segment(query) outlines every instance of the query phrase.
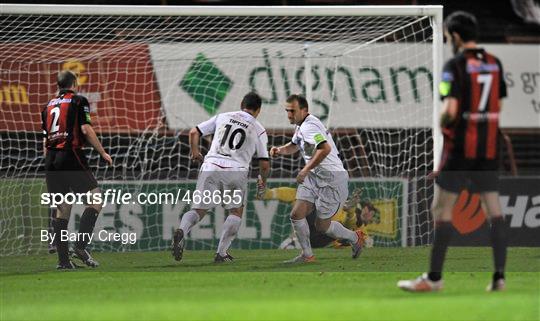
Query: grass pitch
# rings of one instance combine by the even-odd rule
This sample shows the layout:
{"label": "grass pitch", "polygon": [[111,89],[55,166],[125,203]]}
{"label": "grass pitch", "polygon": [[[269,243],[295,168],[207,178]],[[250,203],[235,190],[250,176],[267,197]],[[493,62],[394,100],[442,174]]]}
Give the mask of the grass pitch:
{"label": "grass pitch", "polygon": [[351,260],[349,250],[316,249],[317,263],[292,266],[281,264],[283,260],[293,257],[298,252],[281,250],[236,250],[231,253],[237,258],[235,262],[217,265],[212,263],[213,253],[209,251],[187,251],[182,262],[175,262],[167,252],[111,253],[95,253],[95,258],[103,264],[99,268],[62,272],[55,271],[56,255],[1,257],[1,279],[0,320],[43,320],[57,319],[68,320],[152,320],[159,319],[220,320],[274,320],[278,319],[295,320],[374,320],[540,320],[540,250],[536,248],[509,248],[507,291],[499,293],[486,293],[484,289],[490,279],[492,262],[490,248],[450,248],[445,267],[445,289],[439,293],[415,294],[405,293],[395,287],[398,279],[415,277],[426,269],[429,248],[373,248],[366,250],[358,260]]}

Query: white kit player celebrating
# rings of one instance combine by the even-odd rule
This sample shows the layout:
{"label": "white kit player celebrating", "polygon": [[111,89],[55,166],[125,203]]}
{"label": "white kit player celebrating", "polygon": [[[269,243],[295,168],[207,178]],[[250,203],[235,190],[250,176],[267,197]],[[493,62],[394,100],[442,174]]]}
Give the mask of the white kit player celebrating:
{"label": "white kit player celebrating", "polygon": [[296,125],[295,132],[291,142],[279,147],[271,147],[270,156],[274,157],[280,155],[290,155],[300,150],[306,164],[296,178],[298,185],[295,203],[291,213],[291,222],[302,249],[302,253],[286,263],[305,263],[315,261],[310,242],[309,228],[306,216],[314,211],[317,216],[315,222],[316,229],[335,239],[348,240],[352,246],[352,257],[357,259],[362,249],[364,238],[361,231],[354,232],[346,228],[340,223],[330,219],[338,211],[347,198],[348,194],[348,174],[339,158],[337,149],[331,136],[318,118],[309,114],[307,100],[302,95],[290,95],[286,101],[286,111],[290,123]]}
{"label": "white kit player celebrating", "polygon": [[[199,161],[203,158],[199,148],[199,141],[201,136],[214,135],[211,146],[200,169],[191,209],[182,216],[180,227],[174,232],[172,247],[172,255],[176,261],[182,260],[185,239],[191,228],[201,220],[209,209],[221,205],[230,212],[223,225],[223,229],[214,262],[218,263],[232,261],[233,257],[228,253],[228,249],[236,236],[241,223],[246,196],[249,168],[251,161],[255,154],[259,160],[260,171],[257,195],[263,194],[270,169],[267,147],[268,138],[265,129],[256,119],[261,110],[261,99],[258,94],[251,92],[245,95],[241,103],[241,111],[223,113],[215,116],[191,129],[189,135],[189,140],[192,160]],[[213,197],[199,197],[200,201],[195,202],[197,193],[201,196],[209,194]],[[215,196],[217,192],[221,202],[216,202]]]}

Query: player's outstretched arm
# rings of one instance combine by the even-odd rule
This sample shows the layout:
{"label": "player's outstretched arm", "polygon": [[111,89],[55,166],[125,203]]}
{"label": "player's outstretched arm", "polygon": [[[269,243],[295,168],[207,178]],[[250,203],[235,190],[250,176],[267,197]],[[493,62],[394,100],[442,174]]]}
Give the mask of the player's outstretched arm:
{"label": "player's outstretched arm", "polygon": [[346,201],[343,205],[343,210],[348,211],[352,209],[355,209],[358,203],[360,202],[363,191],[363,188],[356,188],[351,195]]}
{"label": "player's outstretched arm", "polygon": [[273,157],[288,155],[294,154],[295,153],[299,150],[298,146],[290,142],[288,144],[278,147],[273,146],[270,150],[270,156]]}
{"label": "player's outstretched arm", "polygon": [[85,135],[86,139],[94,148],[109,165],[112,165],[112,159],[110,155],[106,153],[96,134],[91,125],[87,124],[85,124],[81,126],[82,133]]}
{"label": "player's outstretched arm", "polygon": [[190,129],[189,136],[189,143],[191,150],[191,159],[194,161],[200,162],[204,159],[200,151],[199,144],[201,134],[197,127]]}
{"label": "player's outstretched arm", "polygon": [[264,184],[266,184],[267,178],[269,177],[270,171],[270,163],[268,159],[263,159],[259,160],[259,174]]}
{"label": "player's outstretched arm", "polygon": [[257,199],[263,199],[266,189],[267,178],[269,177],[270,171],[270,163],[268,159],[260,159],[259,162],[259,174],[257,184]]}

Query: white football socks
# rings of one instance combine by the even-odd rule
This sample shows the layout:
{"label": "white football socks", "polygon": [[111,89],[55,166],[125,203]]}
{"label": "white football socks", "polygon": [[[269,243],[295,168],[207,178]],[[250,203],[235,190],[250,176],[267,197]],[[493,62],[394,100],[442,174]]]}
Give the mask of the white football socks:
{"label": "white football socks", "polygon": [[186,212],[182,217],[180,225],[180,229],[184,232],[184,237],[186,237],[189,232],[190,232],[191,228],[199,222],[199,217],[198,213],[194,210],[189,210],[191,211]]}
{"label": "white football socks", "polygon": [[313,254],[310,242],[310,235],[309,226],[307,220],[304,218],[300,220],[291,219],[292,225],[301,247],[303,256],[307,257],[311,257]]}
{"label": "white football socks", "polygon": [[332,220],[328,229],[325,233],[327,235],[335,239],[343,239],[347,240],[351,243],[355,243],[358,241],[358,237],[356,233],[346,228],[340,223]]}
{"label": "white football socks", "polygon": [[223,225],[223,228],[219,243],[217,252],[222,256],[226,256],[229,248],[232,242],[236,236],[242,221],[240,217],[230,214],[226,219]]}

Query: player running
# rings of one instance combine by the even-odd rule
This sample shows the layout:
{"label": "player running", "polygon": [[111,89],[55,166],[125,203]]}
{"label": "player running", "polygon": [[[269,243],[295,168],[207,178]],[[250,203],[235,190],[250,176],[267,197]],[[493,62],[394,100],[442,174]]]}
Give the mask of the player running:
{"label": "player running", "polygon": [[354,232],[344,227],[341,223],[331,220],[332,216],[336,214],[348,197],[348,174],[339,158],[337,149],[331,136],[318,118],[309,114],[308,103],[304,96],[294,94],[288,97],[286,101],[286,110],[289,121],[296,126],[292,141],[285,145],[271,148],[270,153],[272,157],[283,155],[289,155],[300,151],[306,163],[296,178],[298,185],[295,203],[291,213],[291,219],[292,225],[300,244],[302,251],[300,255],[286,262],[291,263],[302,263],[315,261],[310,242],[310,233],[306,216],[315,210],[316,217],[315,226],[317,230],[324,233],[334,239],[343,239],[352,244],[352,257],[356,258],[360,255],[363,245],[363,238],[360,231]]}
{"label": "player running", "polygon": [[[58,74],[57,83],[59,91],[57,96],[48,103],[41,113],[42,122],[46,177],[47,188],[49,193],[60,193],[65,194],[70,192],[79,193],[101,193],[98,185],[88,166],[85,153],[82,149],[86,142],[90,143],[94,148],[108,164],[112,166],[112,159],[104,150],[91,125],[90,110],[88,101],[84,96],[77,94],[76,89],[78,85],[76,75],[70,71],[63,71]],[[94,260],[86,248],[102,205],[93,203],[87,205],[80,219],[79,238],[75,245],[73,255],[84,262],[87,266],[96,267],[100,264]],[[58,206],[55,217],[52,223],[55,235],[55,243],[59,261],[57,266],[60,270],[77,268],[69,258],[68,242],[60,239],[63,230],[66,234],[72,205],[64,203]]]}
{"label": "player running", "polygon": [[415,292],[437,291],[443,288],[442,271],[446,251],[452,235],[452,211],[460,191],[465,188],[480,192],[482,202],[491,221],[491,238],[493,250],[495,270],[492,280],[488,286],[487,291],[503,290],[505,286],[504,274],[506,257],[506,228],[499,201],[498,184],[498,149],[499,115],[502,105],[501,99],[506,97],[507,92],[501,63],[496,57],[477,47],[477,22],[474,16],[465,12],[455,12],[445,19],[445,37],[451,41],[455,56],[445,64],[440,89],[443,105],[441,125],[444,136],[444,147],[440,172],[436,180],[433,205],[431,210],[435,224],[435,235],[431,255],[430,270],[415,280],[403,280],[398,282],[398,287],[404,290]]}
{"label": "player running", "polygon": [[221,205],[209,199],[202,198],[200,202],[193,202],[191,209],[182,216],[180,226],[174,233],[172,245],[172,255],[176,261],[182,260],[186,234],[206,215],[206,211],[220,205],[230,212],[223,225],[223,229],[214,262],[218,263],[232,261],[233,257],[228,252],[229,247],[236,236],[241,223],[247,188],[249,168],[252,158],[257,155],[259,162],[260,173],[258,185],[258,196],[264,190],[270,170],[270,166],[267,148],[268,137],[265,129],[256,119],[261,110],[261,97],[257,94],[252,92],[245,95],[241,103],[241,111],[230,112],[217,115],[191,129],[189,135],[189,141],[191,149],[191,159],[195,161],[202,161],[202,156],[199,149],[199,141],[201,136],[214,135],[210,149],[204,160],[200,170],[194,195],[210,194],[218,193],[222,200]]}

